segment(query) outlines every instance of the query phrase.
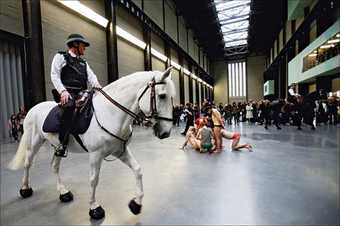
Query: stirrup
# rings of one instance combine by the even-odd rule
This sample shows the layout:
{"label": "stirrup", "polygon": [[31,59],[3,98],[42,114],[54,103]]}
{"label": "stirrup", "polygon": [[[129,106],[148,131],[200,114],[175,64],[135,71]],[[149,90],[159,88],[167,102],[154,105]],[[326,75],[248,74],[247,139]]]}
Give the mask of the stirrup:
{"label": "stirrup", "polygon": [[60,157],[67,157],[67,152],[68,154],[67,147],[61,144],[59,144],[57,148],[56,146],[55,153],[54,152],[55,156]]}

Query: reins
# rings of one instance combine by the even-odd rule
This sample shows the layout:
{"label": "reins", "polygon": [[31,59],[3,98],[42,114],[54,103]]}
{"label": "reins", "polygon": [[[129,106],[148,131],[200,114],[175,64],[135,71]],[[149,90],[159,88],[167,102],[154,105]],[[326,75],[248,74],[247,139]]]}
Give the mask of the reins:
{"label": "reins", "polygon": [[[156,85],[165,84],[165,82],[155,82],[155,81],[154,77],[148,84],[145,88],[141,94],[138,99],[138,103],[149,88],[151,89],[150,98],[150,115],[146,115],[141,109],[141,115],[139,115],[133,112],[116,101],[101,88],[93,88],[93,90],[95,90],[99,92],[110,102],[124,112],[131,116],[132,118],[141,123],[145,121],[147,121],[152,118],[159,120],[173,121],[173,119],[159,116],[158,115],[156,103],[156,98],[155,87]],[[97,123],[100,127],[103,130],[108,134],[115,138],[119,140],[123,143],[123,150],[119,156],[115,159],[111,160],[104,158],[104,160],[109,161],[114,161],[118,158],[119,158],[125,153],[126,149],[126,145],[132,135],[132,131],[129,135],[127,139],[124,139],[112,133],[103,126],[99,121],[97,117],[95,109],[93,107],[93,110]]]}

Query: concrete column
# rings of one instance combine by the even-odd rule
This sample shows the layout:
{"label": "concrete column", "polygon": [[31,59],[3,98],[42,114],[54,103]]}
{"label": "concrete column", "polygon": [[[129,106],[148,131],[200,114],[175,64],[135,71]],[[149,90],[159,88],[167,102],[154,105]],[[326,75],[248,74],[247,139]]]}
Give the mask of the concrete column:
{"label": "concrete column", "polygon": [[29,108],[40,102],[46,100],[45,89],[44,63],[43,50],[42,36],[41,15],[40,0],[22,0],[23,13],[24,25],[25,47],[26,58],[27,68],[27,73],[25,76],[26,84],[26,91],[29,98],[27,104],[28,108]]}
{"label": "concrete column", "polygon": [[117,0],[106,0],[105,3],[105,9],[106,17],[109,21],[109,23],[106,29],[107,52],[107,56],[108,78],[108,83],[112,82],[118,79],[119,78],[118,71],[118,62],[117,45],[116,24],[116,10]]}

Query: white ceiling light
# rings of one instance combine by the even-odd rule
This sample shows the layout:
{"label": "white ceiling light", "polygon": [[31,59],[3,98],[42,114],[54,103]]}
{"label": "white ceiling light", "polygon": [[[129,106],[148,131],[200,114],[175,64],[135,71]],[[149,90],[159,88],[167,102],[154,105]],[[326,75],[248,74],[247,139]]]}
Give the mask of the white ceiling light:
{"label": "white ceiling light", "polygon": [[101,16],[95,12],[94,11],[78,1],[79,0],[58,0],[58,2],[59,2],[65,6],[75,11],[89,19],[100,25],[105,28],[107,27],[108,21],[107,19]]}
{"label": "white ceiling light", "polygon": [[335,46],[331,44],[332,45],[323,45],[319,48],[324,49],[330,48]]}
{"label": "white ceiling light", "polygon": [[183,70],[186,75],[190,75],[190,71],[188,69],[184,68],[183,69]]}
{"label": "white ceiling light", "polygon": [[164,62],[166,62],[168,58],[164,55],[156,50],[152,48],[151,49],[151,54],[158,58],[159,59]]}
{"label": "white ceiling light", "polygon": [[310,54],[308,56],[310,57],[314,57],[318,55],[315,53]]}
{"label": "white ceiling light", "polygon": [[195,74],[191,73],[191,77],[194,79],[197,79],[197,76]]}
{"label": "white ceiling light", "polygon": [[140,40],[134,36],[132,35],[131,34],[120,27],[118,26],[116,26],[116,29],[117,35],[130,42],[134,44],[142,49],[145,49],[146,47],[146,43]]}
{"label": "white ceiling light", "polygon": [[340,39],[332,39],[334,40],[329,40],[327,43],[329,44],[336,43],[340,42]]}
{"label": "white ceiling light", "polygon": [[180,70],[181,66],[177,63],[171,60],[171,65],[173,66],[178,70]]}

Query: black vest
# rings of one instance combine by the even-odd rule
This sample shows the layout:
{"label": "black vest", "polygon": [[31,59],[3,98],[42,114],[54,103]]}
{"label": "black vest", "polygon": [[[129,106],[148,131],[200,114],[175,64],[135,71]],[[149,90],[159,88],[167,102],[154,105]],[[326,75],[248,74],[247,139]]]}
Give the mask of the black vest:
{"label": "black vest", "polygon": [[80,58],[76,57],[72,57],[69,53],[63,52],[58,52],[63,55],[66,62],[66,64],[61,70],[61,80],[66,89],[71,93],[77,93],[82,90],[86,90],[87,88],[87,68],[86,61]]}

